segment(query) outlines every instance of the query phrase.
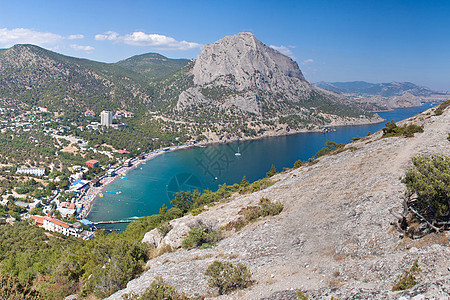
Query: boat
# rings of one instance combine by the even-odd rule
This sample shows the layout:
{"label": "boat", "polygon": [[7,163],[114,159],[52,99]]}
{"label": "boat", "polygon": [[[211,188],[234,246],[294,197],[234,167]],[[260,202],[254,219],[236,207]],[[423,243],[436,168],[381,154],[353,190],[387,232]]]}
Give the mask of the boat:
{"label": "boat", "polygon": [[100,193],[99,196],[101,198],[103,198],[104,194],[103,196],[103,193]]}
{"label": "boat", "polygon": [[241,154],[239,150],[239,146],[238,145],[238,150],[235,154],[235,156],[241,156]]}

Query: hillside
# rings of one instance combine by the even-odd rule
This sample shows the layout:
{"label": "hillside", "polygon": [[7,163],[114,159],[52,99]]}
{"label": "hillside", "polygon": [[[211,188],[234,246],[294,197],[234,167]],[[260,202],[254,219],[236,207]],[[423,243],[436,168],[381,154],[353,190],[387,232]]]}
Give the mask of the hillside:
{"label": "hillside", "polygon": [[[430,235],[420,239],[402,238],[392,225],[396,220],[390,213],[390,209],[401,210],[404,186],[399,179],[411,165],[411,158],[419,154],[439,154],[450,155],[448,135],[450,131],[450,109],[446,109],[442,115],[435,115],[433,108],[402,123],[422,125],[425,131],[410,138],[400,137],[381,138],[380,132],[351,143],[340,153],[321,157],[317,163],[281,173],[273,178],[278,182],[263,190],[245,195],[235,194],[228,202],[223,202],[195,216],[191,215],[170,222],[173,228],[162,239],[156,229],[146,234],[144,241],[162,248],[164,244],[172,246],[173,251],[147,261],[148,270],[139,277],[128,283],[127,288],[112,295],[109,299],[120,299],[124,293],[142,293],[158,275],[166,282],[191,297],[205,295],[214,296],[216,292],[208,287],[205,269],[215,260],[245,264],[253,274],[254,286],[216,299],[297,299],[295,291],[299,290],[318,299],[328,299],[332,296],[339,299],[397,299],[401,296],[426,298],[447,299],[450,294],[450,276],[447,269],[450,258],[449,233]],[[240,210],[250,205],[256,205],[262,197],[281,202],[285,207],[279,215],[264,218],[245,227],[240,231],[225,231],[222,240],[210,249],[177,249],[190,227],[205,224],[216,230],[238,219]],[[398,275],[412,266],[416,259],[422,271],[417,278],[418,284],[411,289],[400,292],[390,291]]]}
{"label": "hillside", "polygon": [[17,45],[0,53],[0,99],[35,106],[45,106],[51,111],[67,112],[72,111],[82,112],[88,109],[93,109],[98,112],[102,110],[122,108],[135,110],[142,109],[149,104],[151,97],[151,91],[145,84],[140,75],[118,66],[65,56],[33,45]]}
{"label": "hillside", "polygon": [[370,105],[375,106],[371,109],[391,109],[401,107],[420,106],[422,102],[438,102],[450,99],[450,94],[447,92],[441,92],[432,90],[426,87],[419,86],[410,82],[371,83],[363,81],[355,81],[351,82],[319,82],[315,84],[318,87],[350,97],[356,103],[358,103],[370,109]]}
{"label": "hillside", "polygon": [[187,65],[190,60],[186,59],[171,59],[161,55],[157,53],[146,53],[148,54],[137,55],[127,59],[115,63],[115,65],[119,66],[123,68],[128,69],[145,76],[149,81],[155,80],[162,79],[173,74],[177,72]]}

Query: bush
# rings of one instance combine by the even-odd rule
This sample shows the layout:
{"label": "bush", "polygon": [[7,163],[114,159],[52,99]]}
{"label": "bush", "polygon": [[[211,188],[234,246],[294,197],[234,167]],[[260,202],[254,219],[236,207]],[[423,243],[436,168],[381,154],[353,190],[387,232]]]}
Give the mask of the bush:
{"label": "bush", "polygon": [[209,248],[213,246],[218,240],[219,242],[220,237],[218,233],[205,226],[200,227],[194,227],[189,230],[188,236],[184,239],[182,243],[182,247],[186,249],[190,249],[198,247],[203,248]]}
{"label": "bush", "polygon": [[225,227],[226,230],[237,229],[235,230],[240,230],[248,224],[257,220],[262,217],[278,215],[283,209],[283,204],[279,202],[272,203],[268,198],[261,198],[258,206],[249,206],[243,209],[238,213],[242,215],[237,221],[229,222]]}
{"label": "bush", "polygon": [[413,265],[408,271],[404,271],[403,274],[399,275],[398,274],[397,281],[393,286],[392,290],[395,291],[405,290],[410,288],[416,285],[417,283],[416,279],[416,275],[420,273],[421,270],[418,264],[418,260],[416,260]]}
{"label": "bush", "polygon": [[173,286],[166,284],[161,277],[157,277],[146,290],[139,296],[131,295],[133,296],[125,295],[122,297],[126,300],[150,300],[148,299],[155,300],[181,300],[190,299],[181,293],[178,293]]}
{"label": "bush", "polygon": [[157,228],[159,234],[164,238],[173,228],[173,226],[168,222],[165,223],[161,225]]}
{"label": "bush", "polygon": [[389,137],[398,136],[402,135],[406,137],[413,137],[415,132],[423,132],[423,127],[413,124],[408,125],[404,125],[400,127],[398,127],[394,121],[393,121],[386,123],[384,128],[382,129],[383,131],[383,138],[385,137]]}
{"label": "bush", "polygon": [[251,286],[253,282],[251,279],[251,273],[245,265],[239,263],[235,266],[229,262],[214,261],[211,265],[210,264],[205,272],[205,275],[210,277],[208,280],[210,287],[217,288],[220,295],[227,294],[235,290],[245,288]]}
{"label": "bush", "polygon": [[301,160],[297,160],[294,164],[293,168],[296,169],[301,167],[302,165],[303,167],[303,162]]}
{"label": "bush", "polygon": [[275,167],[272,163],[271,169],[266,173],[266,175],[268,178],[274,176],[277,172]]}
{"label": "bush", "polygon": [[414,195],[417,197],[410,204],[414,206],[420,213],[433,219],[444,217],[448,218],[450,214],[450,158],[446,156],[433,155],[432,157],[419,156],[412,159],[414,167],[409,169],[401,181],[407,186],[407,193],[410,197]]}
{"label": "bush", "polygon": [[441,103],[437,109],[436,108],[435,115],[441,115],[446,108],[450,106],[450,100],[447,101],[442,103]]}

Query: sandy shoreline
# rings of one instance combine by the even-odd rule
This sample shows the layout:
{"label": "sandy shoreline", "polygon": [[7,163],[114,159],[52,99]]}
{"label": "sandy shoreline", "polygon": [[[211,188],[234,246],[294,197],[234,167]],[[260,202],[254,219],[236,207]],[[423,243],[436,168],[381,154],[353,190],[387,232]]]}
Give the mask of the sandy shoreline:
{"label": "sandy shoreline", "polygon": [[139,159],[138,157],[132,158],[130,167],[121,166],[115,169],[117,174],[113,177],[109,177],[104,175],[99,182],[99,187],[90,186],[83,194],[77,202],[83,205],[83,208],[79,215],[82,218],[86,218],[90,213],[94,203],[99,194],[109,185],[117,179],[121,177],[126,176],[129,171],[135,168],[143,163],[151,160],[157,157],[166,153],[175,151],[183,149],[187,149],[192,147],[195,145],[180,145],[182,146],[171,147],[169,151],[159,150],[153,151],[146,154],[144,159]]}

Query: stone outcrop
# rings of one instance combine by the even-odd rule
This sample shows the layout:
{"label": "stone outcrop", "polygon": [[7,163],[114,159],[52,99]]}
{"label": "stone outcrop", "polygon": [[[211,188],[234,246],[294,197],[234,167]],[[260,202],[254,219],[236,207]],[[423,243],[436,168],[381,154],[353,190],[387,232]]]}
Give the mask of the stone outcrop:
{"label": "stone outcrop", "polygon": [[259,41],[253,34],[245,32],[232,36],[228,36],[218,41],[203,47],[191,71],[194,86],[182,92],[178,98],[176,109],[182,111],[193,106],[204,108],[206,104],[223,109],[235,107],[242,111],[260,116],[273,114],[275,111],[277,116],[286,115],[301,115],[302,108],[314,106],[343,105],[348,104],[343,96],[321,89],[311,84],[306,80],[296,62],[283,54]]}
{"label": "stone outcrop", "polygon": [[[162,240],[176,247],[186,234],[186,225],[198,222],[210,223],[217,228],[235,218],[241,208],[256,204],[263,197],[283,202],[284,208],[281,214],[252,223],[239,232],[228,231],[217,245],[209,249],[177,250],[150,260],[147,264],[148,270],[139,277],[129,282],[125,289],[114,294],[108,299],[120,299],[124,293],[142,293],[157,276],[162,276],[167,283],[190,296],[215,295],[216,291],[208,287],[205,269],[215,260],[219,260],[245,264],[252,271],[255,282],[254,287],[216,298],[219,299],[294,299],[295,291],[300,290],[317,299],[329,298],[388,299],[448,299],[450,292],[450,250],[448,233],[434,234],[415,240],[401,237],[392,224],[397,220],[390,214],[389,209],[401,209],[404,186],[399,179],[411,165],[411,158],[419,154],[439,154],[450,155],[450,143],[447,138],[450,131],[450,109],[446,109],[442,115],[436,116],[431,109],[404,122],[424,126],[424,132],[415,134],[413,138],[395,137],[381,139],[381,131],[347,145],[345,151],[335,155],[321,157],[318,163],[276,175],[277,182],[267,189],[247,195],[235,195],[229,202],[219,204],[196,216],[188,216],[171,222],[174,229]],[[392,286],[402,272],[409,269],[417,259],[422,272],[417,275],[418,285],[412,289],[401,292],[391,292]],[[154,232],[145,236],[148,241],[158,240]]]}

